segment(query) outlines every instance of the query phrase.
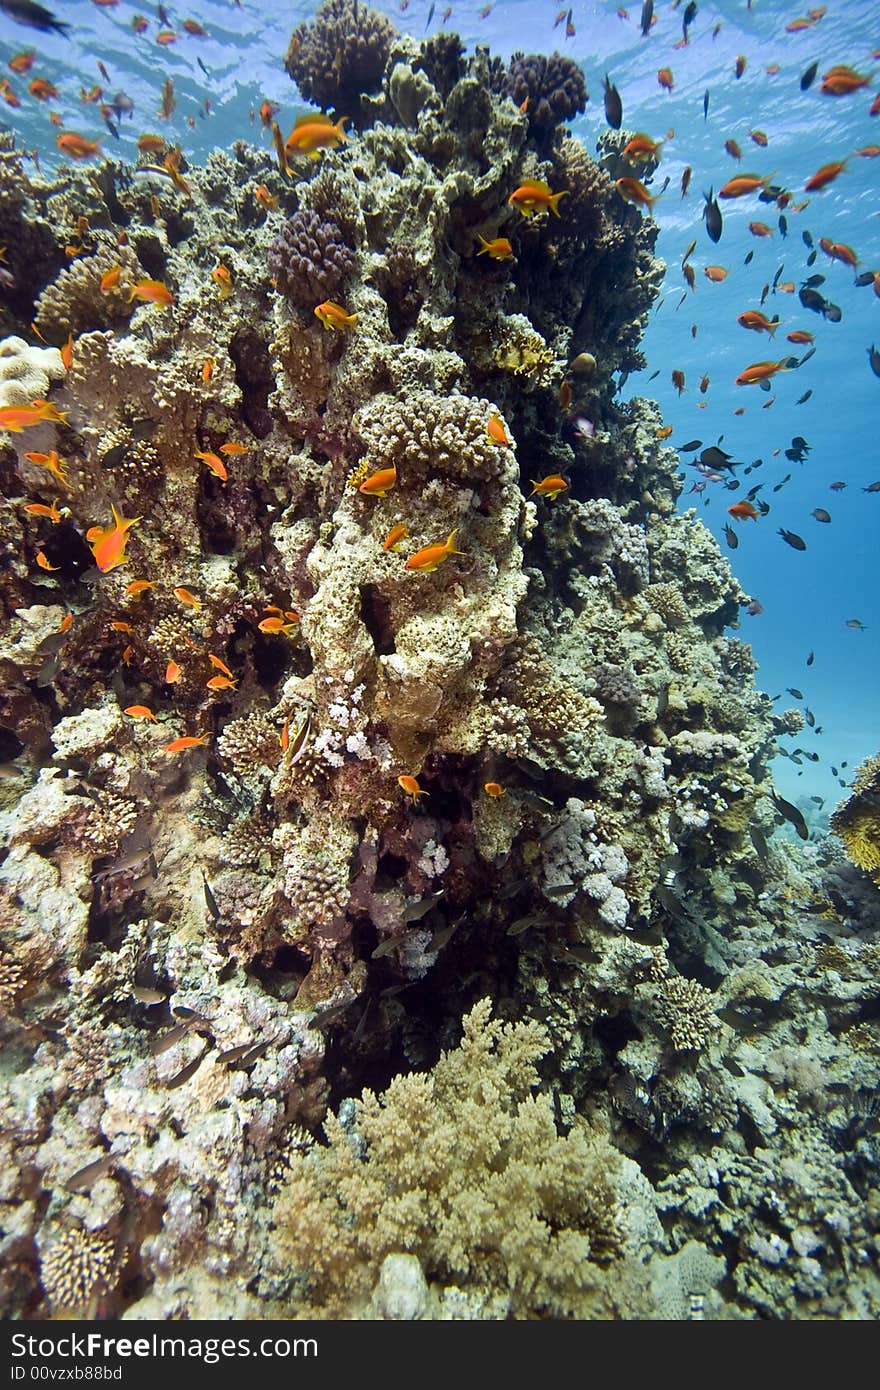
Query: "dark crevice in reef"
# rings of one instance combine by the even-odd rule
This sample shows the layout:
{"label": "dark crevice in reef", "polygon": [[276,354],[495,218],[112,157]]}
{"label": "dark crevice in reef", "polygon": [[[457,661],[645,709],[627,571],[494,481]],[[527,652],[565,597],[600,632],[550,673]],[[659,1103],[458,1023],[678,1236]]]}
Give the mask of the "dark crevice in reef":
{"label": "dark crevice in reef", "polygon": [[250,330],[240,330],[229,345],[229,353],[235,367],[236,381],[244,396],[242,410],[244,421],[257,439],[266,439],[273,427],[272,417],[268,409],[268,397],[275,384],[266,340],[257,333]]}
{"label": "dark crevice in reef", "polygon": [[379,656],[392,654],[396,650],[393,624],[389,605],[376,584],[365,584],[360,586],[360,616],[372,640],[375,652]]}

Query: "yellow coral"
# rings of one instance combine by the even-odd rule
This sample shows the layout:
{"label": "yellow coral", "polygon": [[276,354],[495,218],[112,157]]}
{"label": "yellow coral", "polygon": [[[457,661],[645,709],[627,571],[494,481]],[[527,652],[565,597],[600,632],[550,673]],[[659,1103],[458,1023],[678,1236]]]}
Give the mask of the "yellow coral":
{"label": "yellow coral", "polygon": [[855,772],[852,795],[833,812],[830,821],[830,828],[842,841],[847,855],[854,864],[872,874],[876,881],[880,883],[880,754],[865,760]]}

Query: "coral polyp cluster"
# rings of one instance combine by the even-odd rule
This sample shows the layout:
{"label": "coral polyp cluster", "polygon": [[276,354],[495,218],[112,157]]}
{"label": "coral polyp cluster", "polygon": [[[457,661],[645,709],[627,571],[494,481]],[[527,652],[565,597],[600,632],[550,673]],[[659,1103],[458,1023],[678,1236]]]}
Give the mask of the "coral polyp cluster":
{"label": "coral polyp cluster", "polygon": [[[37,175],[0,136],[0,222],[11,274],[0,341],[3,631],[0,635],[0,996],[18,1064],[3,1076],[2,1308],[12,1317],[70,1308],[133,1317],[344,1315],[684,1317],[695,1278],[716,1315],[822,1315],[847,1303],[851,1269],[838,1233],[876,1249],[880,1222],[865,1170],[846,1164],[844,1140],[880,1051],[871,1007],[872,945],[857,923],[859,895],[836,860],[816,896],[792,850],[769,838],[779,819],[767,767],[784,722],[754,687],[754,660],[734,631],[748,599],[696,513],[675,511],[683,480],[652,401],[616,399],[616,375],[641,367],[640,335],[663,276],[651,220],[621,200],[605,167],[627,132],[604,138],[598,162],[562,125],[584,109],[583,77],[567,58],[466,56],[454,34],[417,42],[362,5],[332,0],[293,34],[286,65],[303,95],[353,122],[345,141],[316,116],[314,160],[290,143],[276,155],[243,142],[169,173],[105,161],[99,174]],[[792,902],[811,914],[810,948],[795,940]],[[799,1096],[822,1094],[804,1139]],[[863,1073],[832,1042],[851,1031]]]}

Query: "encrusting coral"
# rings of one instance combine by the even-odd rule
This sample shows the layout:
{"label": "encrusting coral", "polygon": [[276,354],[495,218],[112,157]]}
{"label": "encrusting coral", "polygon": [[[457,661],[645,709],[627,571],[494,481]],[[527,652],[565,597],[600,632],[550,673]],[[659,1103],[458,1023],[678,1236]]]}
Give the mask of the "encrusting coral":
{"label": "encrusting coral", "polygon": [[[8,1317],[57,1315],[70,1302],[106,1317],[295,1316],[305,1312],[451,1317],[687,1316],[693,1277],[712,1316],[877,1316],[880,1203],[870,1099],[880,1082],[876,990],[876,888],[830,841],[794,847],[780,834],[768,768],[779,736],[797,722],[754,689],[755,660],[735,632],[747,598],[696,511],[676,512],[683,478],[653,402],[618,398],[620,377],[644,366],[640,337],[663,276],[653,220],[621,200],[613,181],[626,131],[603,135],[597,160],[561,125],[584,109],[584,77],[567,57],[516,56],[510,66],[444,32],[419,42],[354,0],[330,0],[293,34],[286,64],[302,95],[352,122],[313,162],[290,152],[291,179],[270,152],[242,141],[185,166],[185,184],[110,161],[44,178],[0,135],[0,241],[10,249],[0,370],[4,401],[50,400],[43,420],[0,443],[0,602],[0,997],[13,1066],[1,1075],[0,1306]],[[868,763],[834,825],[856,862],[876,873],[875,768]],[[521,215],[510,197],[532,179],[565,196],[554,214]],[[405,1064],[417,1070],[352,1101]],[[500,237],[512,255],[479,254]],[[30,345],[32,322],[55,346]]]}

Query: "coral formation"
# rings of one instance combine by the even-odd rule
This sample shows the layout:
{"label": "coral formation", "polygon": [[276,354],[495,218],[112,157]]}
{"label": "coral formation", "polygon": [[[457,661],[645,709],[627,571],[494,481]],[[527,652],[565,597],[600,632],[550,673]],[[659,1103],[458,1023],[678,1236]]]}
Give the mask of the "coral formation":
{"label": "coral formation", "polygon": [[[354,0],[330,0],[293,34],[286,66],[305,97],[350,118],[356,131],[286,178],[271,153],[242,141],[185,167],[185,183],[111,161],[45,178],[0,134],[0,242],[10,249],[0,362],[4,404],[47,398],[58,416],[1,437],[0,698],[0,1028],[14,1063],[1,1075],[0,1306],[6,1316],[243,1317],[876,1317],[880,1311],[877,1092],[877,764],[869,760],[833,824],[854,863],[832,837],[794,844],[782,834],[769,769],[779,735],[800,728],[801,711],[774,712],[737,625],[749,601],[697,512],[677,510],[683,478],[652,401],[619,399],[619,380],[643,365],[640,337],[663,276],[653,221],[620,199],[613,182],[627,131],[604,134],[597,159],[563,129],[587,99],[582,73],[569,58],[516,55],[509,66],[443,32],[420,42]],[[566,194],[558,213],[521,217],[509,198],[532,179]],[[73,355],[31,343],[30,324]],[[500,237],[512,255],[478,254]]]}

